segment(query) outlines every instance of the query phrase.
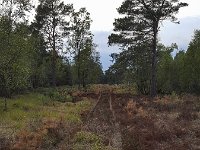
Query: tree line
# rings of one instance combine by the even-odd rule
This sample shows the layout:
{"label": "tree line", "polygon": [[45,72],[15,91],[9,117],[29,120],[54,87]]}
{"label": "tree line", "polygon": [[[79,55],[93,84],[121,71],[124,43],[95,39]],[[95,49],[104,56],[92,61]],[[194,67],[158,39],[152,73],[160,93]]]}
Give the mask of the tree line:
{"label": "tree line", "polygon": [[[199,70],[198,64],[199,60],[199,42],[200,30],[195,31],[194,38],[190,43],[187,51],[180,51],[173,57],[172,52],[179,47],[175,44],[167,47],[158,42],[158,35],[162,21],[166,20],[170,20],[175,23],[179,23],[175,15],[179,12],[180,8],[187,6],[187,3],[179,2],[179,0],[125,0],[117,10],[122,16],[115,20],[113,33],[108,38],[109,45],[118,44],[122,52],[119,54],[110,54],[115,62],[110,68],[103,73],[100,58],[100,54],[96,49],[97,45],[93,41],[93,35],[90,29],[92,21],[89,13],[86,8],[82,8],[77,11],[74,9],[73,4],[66,4],[61,0],[39,0],[39,6],[35,9],[29,0],[23,0],[19,1],[13,0],[1,0],[0,33],[0,96],[10,97],[13,93],[17,93],[26,90],[41,87],[53,87],[63,85],[76,85],[84,87],[88,84],[103,83],[118,84],[122,83],[133,84],[137,87],[138,91],[143,94],[148,94],[154,97],[159,93],[184,92],[196,93],[199,94],[200,85]],[[36,13],[33,22],[29,23],[28,13],[34,9]]]}
{"label": "tree line", "polygon": [[[88,84],[95,83],[99,83],[103,74],[102,67],[100,61],[100,54],[96,49],[97,45],[93,41],[93,35],[90,30],[90,28],[92,21],[90,17],[90,13],[84,7],[77,11],[73,8],[73,4],[65,4],[64,1],[58,0],[39,0],[39,4],[36,9],[33,6],[30,0],[24,0],[20,1],[12,0],[2,0],[0,8],[1,12],[0,21],[0,96],[10,97],[13,93],[17,93],[29,89],[44,87],[77,84],[84,87]],[[33,22],[29,23],[28,13],[35,10],[36,14]]]}
{"label": "tree line", "polygon": [[[200,66],[198,65],[200,62],[200,30],[196,30],[192,39],[188,46],[187,50],[179,50],[177,45],[173,44],[167,47],[160,43],[158,44],[157,48],[158,53],[157,68],[156,72],[157,76],[157,92],[160,94],[170,94],[174,92],[181,94],[182,93],[200,94]],[[105,72],[105,79],[108,83],[113,84],[123,84],[121,83],[130,84],[135,84],[140,94],[150,95],[151,71],[150,55],[148,54],[148,50],[151,50],[145,45],[141,45],[143,46],[138,47],[133,50],[128,50],[124,51],[119,54],[112,54],[111,56],[115,59],[115,63]],[[174,52],[178,52],[175,55]]]}

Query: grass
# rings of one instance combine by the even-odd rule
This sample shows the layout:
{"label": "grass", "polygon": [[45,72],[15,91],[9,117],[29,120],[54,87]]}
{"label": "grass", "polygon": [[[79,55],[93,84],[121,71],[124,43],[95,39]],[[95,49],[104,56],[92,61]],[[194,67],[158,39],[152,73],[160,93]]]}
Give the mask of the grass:
{"label": "grass", "polygon": [[[35,92],[22,95],[19,95],[7,100],[8,107],[7,111],[4,111],[4,99],[0,97],[0,149],[56,149],[56,145],[58,147],[60,142],[67,139],[68,143],[63,144],[64,146],[72,144],[70,142],[72,139],[74,134],[79,131],[83,123],[82,118],[82,113],[90,110],[93,105],[90,99],[86,98],[79,102],[75,103],[70,102],[66,102],[70,96],[69,96],[67,91],[61,88],[56,94],[53,98],[48,95],[40,91],[35,91]],[[58,99],[57,101],[56,97],[60,98],[63,100]],[[47,89],[44,91],[48,93]],[[60,92],[61,96],[57,94]],[[68,149],[67,147],[62,149]],[[67,99],[65,102],[65,98]]]}
{"label": "grass", "polygon": [[63,103],[50,100],[49,97],[42,95],[44,94],[34,93],[29,93],[29,94],[17,96],[17,97],[8,100],[8,111],[3,111],[4,103],[3,99],[0,99],[0,128],[5,127],[10,127],[14,129],[19,130],[24,129],[31,119],[46,118],[57,119],[55,118],[63,117],[63,119],[69,122],[76,123],[81,123],[81,120],[80,113],[90,108],[92,104],[89,100],[85,100],[80,102],[76,104],[70,103]]}
{"label": "grass", "polygon": [[102,85],[101,84],[97,84],[95,85],[91,85],[88,87],[88,91],[95,93],[99,93],[100,91],[103,92],[111,92],[112,90],[112,93],[119,94],[129,94],[136,95],[137,93],[136,86],[131,84],[131,85],[124,84],[116,85],[110,85],[106,84]]}
{"label": "grass", "polygon": [[73,150],[83,150],[87,149],[96,150],[104,150],[108,149],[103,145],[101,138],[94,134],[89,132],[88,132],[83,131],[79,132],[75,135],[74,140]]}

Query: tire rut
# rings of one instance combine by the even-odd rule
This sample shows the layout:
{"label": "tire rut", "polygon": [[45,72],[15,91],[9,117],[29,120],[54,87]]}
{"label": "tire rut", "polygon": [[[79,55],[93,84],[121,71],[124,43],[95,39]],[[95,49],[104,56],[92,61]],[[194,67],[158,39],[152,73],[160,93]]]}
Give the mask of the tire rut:
{"label": "tire rut", "polygon": [[94,109],[92,109],[91,113],[89,113],[87,121],[85,126],[87,131],[93,132],[98,135],[102,137],[103,140],[104,138],[104,142],[110,149],[121,150],[122,148],[122,139],[120,130],[120,126],[116,119],[115,113],[112,104],[112,99],[113,101],[112,93],[102,93],[98,100],[96,105],[95,105]]}

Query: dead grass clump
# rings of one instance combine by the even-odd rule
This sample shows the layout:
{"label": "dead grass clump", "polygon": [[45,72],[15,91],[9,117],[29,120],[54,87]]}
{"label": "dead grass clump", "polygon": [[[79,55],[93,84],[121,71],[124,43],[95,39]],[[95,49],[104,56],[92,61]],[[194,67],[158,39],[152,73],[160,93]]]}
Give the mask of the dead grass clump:
{"label": "dead grass clump", "polygon": [[196,109],[195,100],[194,100],[190,97],[184,97],[187,99],[183,99],[183,101],[181,105],[181,109],[179,114],[177,118],[179,120],[183,120],[190,121],[195,120],[199,118],[198,115],[198,111],[196,111]]}
{"label": "dead grass clump", "polygon": [[130,130],[128,131],[124,131],[122,134],[122,146],[124,150],[137,150],[141,149],[140,146],[139,142],[140,144],[140,142],[138,138],[137,137],[136,139],[137,135],[133,134],[135,132],[130,132]]}
{"label": "dead grass clump", "polygon": [[[166,141],[167,138],[168,140],[169,133],[166,134],[162,129],[163,133],[162,131],[161,133],[159,129],[158,131],[152,128],[147,128],[149,127],[143,128],[138,127],[140,126],[135,126],[129,130],[128,131],[123,133],[123,149],[129,150],[138,149],[140,150],[155,149],[157,143],[161,141]],[[155,132],[156,131],[158,132]]]}
{"label": "dead grass clump", "polygon": [[48,120],[43,120],[42,125],[43,126],[38,127],[38,129],[37,130],[32,132],[30,131],[21,131],[16,137],[15,143],[12,149],[16,150],[27,149],[31,150],[32,149],[36,149],[41,148],[48,149],[54,147],[59,144],[59,143],[66,135],[65,129],[66,129],[64,121],[61,118],[58,122],[58,120],[54,120],[46,119]]}
{"label": "dead grass clump", "polygon": [[13,150],[28,149],[32,150],[35,149],[39,148],[40,144],[41,146],[42,136],[43,136],[41,132],[40,134],[38,133],[32,133],[31,131],[31,133],[27,131],[21,131],[19,135],[18,134],[15,140],[16,140],[16,141],[13,147],[12,148]]}
{"label": "dead grass clump", "polygon": [[176,110],[178,106],[177,104],[171,104],[173,103],[165,104],[160,104],[156,103],[158,104],[154,104],[154,109],[160,112],[169,112],[176,111]]}
{"label": "dead grass clump", "polygon": [[144,118],[147,117],[148,117],[148,113],[143,107],[139,107],[139,109],[137,111],[137,115]]}
{"label": "dead grass clump", "polygon": [[131,117],[137,113],[137,109],[138,109],[136,105],[138,104],[132,100],[129,100],[126,106],[125,105],[125,109],[127,112],[129,117]]}
{"label": "dead grass clump", "polygon": [[199,112],[200,110],[200,97],[195,96],[187,94],[188,95],[184,95],[182,98],[183,103],[182,101],[183,108],[184,107],[189,107],[187,106],[191,107],[192,110],[195,111]]}
{"label": "dead grass clump", "polygon": [[0,150],[6,150],[10,149],[11,143],[11,139],[9,139],[1,135],[0,140]]}
{"label": "dead grass clump", "polygon": [[149,106],[153,108],[157,111],[162,112],[167,112],[176,111],[176,110],[179,106],[179,98],[177,101],[177,99],[175,100],[173,99],[169,96],[165,96],[163,97],[158,97],[154,99],[153,103],[150,103]]}
{"label": "dead grass clump", "polygon": [[152,142],[154,138],[154,135],[151,129],[150,131],[148,128],[143,128],[142,130],[139,126],[135,127],[131,129],[126,133],[122,136],[128,141],[123,140],[123,149],[131,150],[134,149],[142,150],[151,149],[155,149],[155,144]]}
{"label": "dead grass clump", "polygon": [[171,119],[167,117],[169,116],[164,114],[163,115],[159,115],[155,114],[157,112],[150,112],[146,118],[137,115],[133,118],[131,124],[132,122],[133,126],[130,126],[123,134],[123,139],[124,137],[123,144],[123,149],[131,150],[134,149],[140,149],[144,150],[149,149],[170,149],[174,147],[169,146],[173,144],[176,149],[180,149],[184,147],[189,146],[188,144],[184,144],[184,139],[187,135],[188,134],[188,130],[179,124],[181,123],[174,120],[169,120]]}
{"label": "dead grass clump", "polygon": [[165,97],[158,97],[154,98],[153,102],[158,103],[165,105],[169,103],[170,103],[170,98],[167,96],[163,96]]}
{"label": "dead grass clump", "polygon": [[185,110],[181,110],[183,111],[178,115],[177,119],[179,120],[183,120],[190,121],[195,120],[199,118],[197,113],[195,112],[191,112],[190,110],[186,109]]}
{"label": "dead grass clump", "polygon": [[195,133],[196,136],[199,140],[200,138],[200,130],[196,130]]}
{"label": "dead grass clump", "polygon": [[155,131],[154,132],[155,136],[155,140],[160,142],[164,142],[172,140],[173,136],[173,130],[171,124],[172,126],[172,122],[170,122],[166,119],[168,118],[162,117],[164,118],[157,118],[154,123],[155,127]]}
{"label": "dead grass clump", "polygon": [[136,115],[132,120],[131,124],[133,124],[133,127],[132,125],[127,127],[122,133],[122,137],[123,149],[129,150],[138,149],[154,149],[154,145],[156,145],[151,141],[154,140],[154,132],[155,128],[154,123],[154,118],[150,117],[151,116],[145,117],[146,118]]}
{"label": "dead grass clump", "polygon": [[62,139],[63,141],[64,135],[64,122],[62,120],[58,121],[52,120],[46,120],[45,122],[44,120],[44,124],[41,130],[45,133],[44,134],[42,141],[41,147],[44,148],[55,147]]}
{"label": "dead grass clump", "polygon": [[28,124],[27,125],[27,130],[28,128],[30,132],[36,132],[38,129],[38,127],[41,127],[43,122],[41,117],[37,116],[38,117],[35,117],[29,120]]}
{"label": "dead grass clump", "polygon": [[187,150],[191,149],[191,147],[187,145],[189,145],[189,143],[185,142],[187,143],[184,143],[180,141],[180,142],[165,143],[162,143],[162,144],[158,146],[159,147],[155,149],[164,150]]}
{"label": "dead grass clump", "polygon": [[174,136],[175,134],[176,138],[183,138],[186,134],[187,136],[187,129],[179,125],[177,124],[179,123],[175,124],[174,124],[172,128],[173,128]]}
{"label": "dead grass clump", "polygon": [[141,106],[138,105],[140,104],[136,104],[138,103],[132,100],[129,100],[127,104],[124,109],[125,109],[125,110],[127,113],[129,117],[129,118],[138,117],[144,117],[142,118],[148,117],[148,112]]}

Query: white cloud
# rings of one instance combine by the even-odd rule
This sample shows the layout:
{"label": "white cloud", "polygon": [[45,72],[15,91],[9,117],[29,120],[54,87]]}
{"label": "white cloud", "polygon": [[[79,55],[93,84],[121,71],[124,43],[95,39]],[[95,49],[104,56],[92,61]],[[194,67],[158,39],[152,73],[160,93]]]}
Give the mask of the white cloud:
{"label": "white cloud", "polygon": [[159,37],[160,37],[161,42],[165,44],[165,45],[169,45],[172,43],[177,43],[180,49],[187,49],[188,45],[191,40],[192,37],[194,33],[194,30],[199,29],[200,29],[200,16],[198,17],[188,17],[179,19],[180,23],[181,24],[175,24],[168,21],[164,23],[164,25],[161,29]]}
{"label": "white cloud", "polygon": [[98,44],[97,50],[100,52],[102,65],[103,66],[103,70],[107,70],[112,63],[110,60],[111,60],[110,54],[113,53],[119,53],[120,51],[118,47],[116,46],[108,46],[108,36],[112,33],[108,32],[94,32],[94,42]]}
{"label": "white cloud", "polygon": [[[124,0],[65,0],[66,3],[73,3],[75,8],[78,9],[82,7],[86,7],[87,9],[91,14],[92,20],[93,18],[92,29],[94,31],[110,31],[114,28],[113,27],[114,18],[117,18],[119,15],[116,9],[117,8],[121,5]],[[182,18],[192,16],[200,16],[199,5],[200,7],[200,1],[198,0],[181,0],[181,2],[185,2],[189,4],[189,6],[181,9],[177,16],[177,17]]]}
{"label": "white cloud", "polygon": [[189,4],[189,6],[182,8],[180,10],[177,16],[182,18],[191,16],[195,17],[196,16],[200,16],[199,5],[200,7],[200,1],[198,0],[181,0],[181,2],[185,2]]}
{"label": "white cloud", "polygon": [[91,17],[93,21],[91,29],[94,31],[108,31],[113,29],[113,27],[114,17],[115,19],[118,15],[116,8],[118,8],[121,4],[123,0],[68,0],[65,2],[69,3],[73,3],[75,8],[78,9],[82,7],[86,7],[89,12],[91,13]]}

